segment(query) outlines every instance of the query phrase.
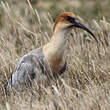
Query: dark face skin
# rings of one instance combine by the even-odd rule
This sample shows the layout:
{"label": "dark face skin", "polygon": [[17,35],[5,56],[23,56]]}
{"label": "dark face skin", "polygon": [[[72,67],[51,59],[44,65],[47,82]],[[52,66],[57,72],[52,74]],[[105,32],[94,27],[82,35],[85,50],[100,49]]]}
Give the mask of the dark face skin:
{"label": "dark face skin", "polygon": [[80,28],[84,30],[90,34],[92,35],[92,36],[96,41],[98,44],[98,41],[96,37],[90,30],[90,29],[87,28],[87,27],[80,23],[78,19],[70,17],[71,16],[67,16],[66,18],[67,22],[68,20],[72,25],[67,28],[75,27]]}

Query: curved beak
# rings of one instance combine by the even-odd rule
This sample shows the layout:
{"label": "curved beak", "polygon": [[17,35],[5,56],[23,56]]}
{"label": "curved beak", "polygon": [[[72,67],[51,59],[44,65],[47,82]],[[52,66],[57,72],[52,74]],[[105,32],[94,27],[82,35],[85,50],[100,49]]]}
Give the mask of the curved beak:
{"label": "curved beak", "polygon": [[78,27],[76,28],[80,28],[84,30],[90,34],[92,35],[92,36],[96,41],[98,44],[98,41],[96,37],[91,31],[90,29],[89,29],[85,26],[78,21],[80,20],[74,19],[72,22],[73,26]]}

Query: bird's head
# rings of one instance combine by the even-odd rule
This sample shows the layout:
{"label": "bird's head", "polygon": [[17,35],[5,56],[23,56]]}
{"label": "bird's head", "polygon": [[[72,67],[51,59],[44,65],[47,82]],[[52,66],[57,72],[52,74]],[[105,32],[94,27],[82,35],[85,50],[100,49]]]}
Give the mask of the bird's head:
{"label": "bird's head", "polygon": [[67,32],[72,30],[72,28],[77,27],[75,28],[80,28],[86,31],[90,34],[92,35],[92,36],[96,41],[97,42],[98,42],[97,38],[95,36],[91,31],[90,29],[89,29],[81,23],[80,22],[77,18],[75,14],[71,12],[65,12],[61,14],[57,17],[57,18],[54,25],[53,29],[53,33],[56,32],[54,33],[64,32],[69,33]]}

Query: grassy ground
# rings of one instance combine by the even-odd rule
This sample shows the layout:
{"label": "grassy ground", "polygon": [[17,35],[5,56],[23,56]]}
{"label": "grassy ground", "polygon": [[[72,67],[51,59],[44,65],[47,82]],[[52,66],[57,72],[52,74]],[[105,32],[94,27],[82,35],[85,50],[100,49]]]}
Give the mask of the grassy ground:
{"label": "grassy ground", "polygon": [[99,41],[99,45],[85,32],[81,30],[77,29],[73,30],[67,43],[67,48],[65,52],[65,57],[67,58],[68,66],[68,70],[61,76],[59,80],[55,81],[51,81],[51,85],[46,88],[42,86],[41,90],[37,90],[36,84],[35,86],[15,95],[13,93],[9,96],[5,96],[3,89],[0,92],[0,110],[61,110],[110,110],[110,42],[110,34],[109,13],[108,13],[110,9],[108,5],[110,4],[109,0],[105,0],[104,3],[97,0],[92,1],[87,0],[75,1],[70,0],[68,4],[68,0],[63,0],[51,2],[52,1],[46,0],[45,2],[41,1],[31,0],[32,5],[27,1],[17,0],[7,1],[3,1],[5,2],[1,1],[0,8],[0,88],[2,88],[3,83],[9,78],[15,67],[18,61],[23,55],[31,50],[39,47],[44,45],[49,41],[51,37],[52,29],[53,24],[56,17],[60,12],[69,11],[75,12],[79,14],[80,18],[87,26],[91,28],[94,33]]}

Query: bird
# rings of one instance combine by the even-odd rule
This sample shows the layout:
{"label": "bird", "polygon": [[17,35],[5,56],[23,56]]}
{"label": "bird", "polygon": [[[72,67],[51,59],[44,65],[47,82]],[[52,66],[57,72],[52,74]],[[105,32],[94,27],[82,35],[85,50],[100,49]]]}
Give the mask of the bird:
{"label": "bird", "polygon": [[51,38],[49,42],[43,46],[33,50],[26,54],[21,58],[16,66],[14,71],[11,76],[7,82],[6,88],[12,87],[15,89],[19,89],[17,88],[23,87],[27,85],[29,86],[32,85],[33,80],[35,79],[39,80],[43,80],[43,79],[42,75],[46,77],[47,77],[47,79],[57,78],[60,75],[64,73],[67,67],[67,63],[65,58],[64,56],[64,52],[66,48],[66,42],[69,38],[69,35],[72,29],[76,28],[80,28],[85,31],[89,33],[95,40],[97,43],[98,41],[96,37],[89,28],[88,28],[82,23],[80,21],[76,15],[72,12],[63,12],[57,17],[53,27],[53,30]]}

